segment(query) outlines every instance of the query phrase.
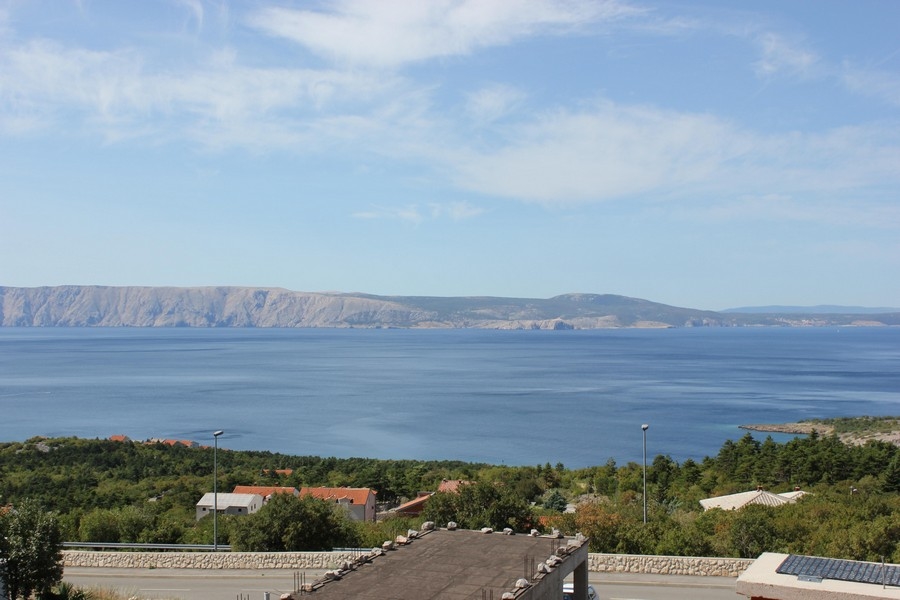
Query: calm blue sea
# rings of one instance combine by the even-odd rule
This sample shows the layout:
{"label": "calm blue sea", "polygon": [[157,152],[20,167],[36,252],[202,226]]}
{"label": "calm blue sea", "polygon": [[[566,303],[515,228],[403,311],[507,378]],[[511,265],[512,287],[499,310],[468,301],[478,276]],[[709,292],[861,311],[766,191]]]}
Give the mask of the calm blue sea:
{"label": "calm blue sea", "polygon": [[642,459],[641,423],[648,423],[647,455],[668,454],[678,461],[716,454],[723,442],[744,435],[738,424],[791,421],[816,417],[900,414],[900,328],[760,329],[756,328],[566,331],[260,329],[78,329],[0,328],[0,441],[20,441],[36,435],[94,437],[125,434],[136,440],[157,437],[190,439],[211,445],[211,431],[225,429],[219,447],[320,456],[465,460],[514,465],[561,463],[572,468]]}

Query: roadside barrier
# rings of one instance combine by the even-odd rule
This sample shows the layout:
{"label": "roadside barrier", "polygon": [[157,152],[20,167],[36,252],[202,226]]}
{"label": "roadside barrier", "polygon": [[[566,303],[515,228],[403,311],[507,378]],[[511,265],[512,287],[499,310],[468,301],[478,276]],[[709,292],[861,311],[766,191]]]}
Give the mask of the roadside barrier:
{"label": "roadside barrier", "polygon": [[[64,567],[221,569],[334,569],[346,561],[353,561],[361,551],[354,549],[332,552],[245,552],[121,551],[63,550]],[[588,570],[594,572],[603,572],[737,577],[753,563],[752,559],[611,554],[589,553],[588,558]]]}

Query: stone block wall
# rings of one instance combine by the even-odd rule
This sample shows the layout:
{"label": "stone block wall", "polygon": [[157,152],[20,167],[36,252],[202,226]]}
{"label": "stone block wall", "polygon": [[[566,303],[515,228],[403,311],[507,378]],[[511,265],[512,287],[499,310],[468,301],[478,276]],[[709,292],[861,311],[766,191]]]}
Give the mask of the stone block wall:
{"label": "stone block wall", "polygon": [[344,552],[182,552],[177,551],[165,552],[145,552],[63,551],[64,567],[134,568],[205,569],[316,569],[329,570],[335,568],[345,561],[354,559],[360,553]]}
{"label": "stone block wall", "polygon": [[[207,552],[133,552],[63,551],[64,567],[211,569],[285,569],[302,570],[306,569],[327,570],[336,568],[345,561],[351,561],[361,553],[349,552],[291,552],[279,553]],[[588,557],[588,569],[593,572],[609,572],[736,577],[752,564],[752,559],[655,556],[590,553]]]}
{"label": "stone block wall", "polygon": [[607,554],[591,553],[588,557],[588,567],[590,572],[606,572],[681,575],[737,577],[753,563],[753,559],[722,558],[708,557],[689,557],[642,555]]}

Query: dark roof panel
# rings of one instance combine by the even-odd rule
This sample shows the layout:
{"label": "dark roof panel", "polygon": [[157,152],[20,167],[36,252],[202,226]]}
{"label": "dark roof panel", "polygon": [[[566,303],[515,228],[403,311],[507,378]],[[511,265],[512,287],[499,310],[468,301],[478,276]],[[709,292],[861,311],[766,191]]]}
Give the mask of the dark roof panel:
{"label": "dark roof panel", "polygon": [[883,565],[876,563],[796,555],[789,555],[775,571],[780,574],[793,575],[800,577],[813,577],[861,583],[880,584],[895,586],[900,586],[900,567],[893,565]]}

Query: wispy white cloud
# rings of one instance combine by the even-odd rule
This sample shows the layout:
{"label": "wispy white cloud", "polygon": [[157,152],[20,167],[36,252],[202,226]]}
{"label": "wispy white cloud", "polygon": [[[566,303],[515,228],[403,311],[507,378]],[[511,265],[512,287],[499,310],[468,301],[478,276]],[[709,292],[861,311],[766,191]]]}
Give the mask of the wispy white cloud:
{"label": "wispy white cloud", "polygon": [[501,119],[517,108],[527,96],[522,90],[504,84],[495,84],[470,93],[466,99],[466,111],[473,120],[479,123],[488,123]]}
{"label": "wispy white cloud", "polygon": [[894,106],[900,107],[900,77],[897,73],[880,69],[856,67],[845,60],[840,70],[840,80],[850,91],[878,99]]}
{"label": "wispy white cloud", "polygon": [[618,0],[567,0],[552,2],[537,0],[436,0],[428,2],[409,2],[405,0],[386,0],[374,3],[366,0],[342,0],[331,5],[331,10],[313,11],[274,7],[260,9],[248,18],[250,25],[268,34],[290,40],[325,58],[345,64],[391,67],[437,58],[465,55],[481,48],[504,44],[529,35],[567,31],[595,22],[626,18],[641,11]]}
{"label": "wispy white cloud", "polygon": [[[454,156],[457,185],[475,192],[550,205],[561,205],[641,198],[644,203],[670,200],[680,205],[703,204],[712,196],[725,203],[738,196],[750,194],[758,198],[793,197],[790,216],[808,221],[874,221],[897,225],[896,210],[888,209],[852,219],[837,210],[836,196],[841,196],[847,212],[853,213],[854,202],[847,202],[848,195],[859,199],[857,207],[865,206],[872,195],[880,196],[887,185],[900,185],[900,125],[884,124],[838,128],[812,135],[795,132],[762,135],[714,116],[603,102],[579,112],[557,111],[507,129],[505,142],[488,151],[470,147]],[[784,217],[787,204],[757,201],[758,214],[777,219]]]}
{"label": "wispy white cloud", "polygon": [[350,215],[354,218],[369,220],[398,220],[408,222],[418,226],[427,218],[422,214],[420,206],[414,204],[397,207],[389,207],[375,206],[368,210],[355,212]]}
{"label": "wispy white cloud", "polygon": [[185,9],[190,16],[191,20],[195,23],[198,30],[203,29],[205,12],[202,0],[170,0]]}
{"label": "wispy white cloud", "polygon": [[0,5],[0,35],[3,35],[8,32],[9,28],[9,10],[8,6],[4,5]]}
{"label": "wispy white cloud", "polygon": [[353,213],[352,217],[359,219],[376,220],[380,219],[405,221],[417,225],[427,221],[435,221],[445,219],[449,219],[453,221],[461,221],[476,217],[483,213],[483,209],[464,201],[458,201],[444,204],[438,203],[429,203],[423,206],[412,204],[396,207],[375,206],[368,210]]}
{"label": "wispy white cloud", "polygon": [[[745,195],[756,198],[792,197],[790,204],[757,201],[758,212],[774,218],[844,218],[833,205],[822,204],[829,215],[809,211],[807,193],[849,192],[863,199],[875,186],[900,185],[900,127],[895,123],[878,123],[807,133],[760,134],[749,127],[712,114],[602,101],[578,105],[579,100],[538,112],[522,110],[528,97],[525,89],[492,82],[465,96],[463,105],[451,111],[435,108],[430,87],[379,70],[274,66],[243,61],[240,50],[222,46],[176,68],[151,64],[139,49],[89,50],[41,38],[0,47],[0,132],[20,136],[37,129],[79,128],[112,141],[144,136],[155,140],[184,139],[213,148],[243,147],[263,151],[329,152],[336,147],[417,164],[462,190],[547,205],[674,198],[686,204],[696,197]],[[375,64],[392,66],[468,52],[526,36],[644,14],[617,2],[445,1],[412,6],[406,3],[373,4],[346,0],[325,14],[274,8],[254,13],[255,25],[276,34],[275,14],[284,16],[282,33],[322,54],[350,62],[366,63],[365,51],[377,54]],[[782,35],[754,33],[762,55],[757,67],[761,77],[826,72],[816,54]],[[482,209],[460,203],[379,208],[355,213],[357,218],[391,218],[419,224],[437,218],[461,220],[479,215]],[[899,103],[900,85],[892,73],[846,67],[842,81],[853,90]],[[198,23],[207,17],[201,4],[183,1]],[[881,223],[896,223],[893,211],[876,212]],[[310,23],[323,25],[322,34],[305,29]],[[345,48],[340,43],[358,34],[363,37]],[[463,128],[457,116],[469,118]]]}
{"label": "wispy white cloud", "polygon": [[732,137],[733,127],[711,116],[686,114],[646,107],[627,107],[601,101],[592,109],[578,112],[558,111],[544,114],[532,121],[519,123],[506,131],[506,142],[490,152],[470,150],[457,156],[458,185],[484,193],[550,204],[561,204],[607,200],[668,187],[677,187],[706,180],[715,168],[744,151],[743,144]]}
{"label": "wispy white cloud", "polygon": [[761,55],[759,59],[753,66],[760,77],[772,77],[778,75],[791,76],[808,75],[818,62],[819,58],[815,53],[796,42],[789,40],[782,35],[772,32],[766,32],[757,37],[757,42]]}
{"label": "wispy white cloud", "polygon": [[469,203],[464,201],[457,201],[445,205],[437,204],[432,204],[432,213],[436,219],[445,216],[454,221],[460,221],[476,217],[483,214],[484,210]]}
{"label": "wispy white cloud", "polygon": [[365,122],[354,111],[396,89],[392,79],[358,72],[245,66],[238,63],[235,51],[225,50],[212,53],[202,63],[186,67],[183,72],[150,69],[136,50],[96,51],[68,47],[53,41],[37,40],[0,52],[0,124],[5,124],[7,133],[76,123],[109,139],[151,135],[159,137],[193,135],[195,141],[280,148],[306,133],[326,134],[333,125],[338,138],[349,123]]}

